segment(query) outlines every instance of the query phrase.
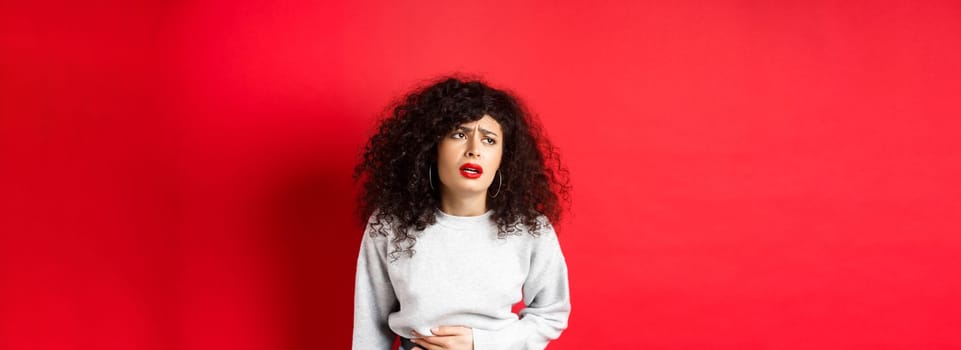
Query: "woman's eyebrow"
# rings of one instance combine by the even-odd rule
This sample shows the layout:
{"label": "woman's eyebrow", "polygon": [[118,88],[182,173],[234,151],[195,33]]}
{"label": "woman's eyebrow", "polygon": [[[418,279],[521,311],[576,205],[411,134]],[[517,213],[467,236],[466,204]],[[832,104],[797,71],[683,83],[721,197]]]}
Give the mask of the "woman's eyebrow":
{"label": "woman's eyebrow", "polygon": [[[497,134],[489,130],[483,128],[479,128],[482,133],[491,135],[498,136]],[[470,132],[474,130],[470,128],[465,126],[459,126],[458,129],[465,132]]]}

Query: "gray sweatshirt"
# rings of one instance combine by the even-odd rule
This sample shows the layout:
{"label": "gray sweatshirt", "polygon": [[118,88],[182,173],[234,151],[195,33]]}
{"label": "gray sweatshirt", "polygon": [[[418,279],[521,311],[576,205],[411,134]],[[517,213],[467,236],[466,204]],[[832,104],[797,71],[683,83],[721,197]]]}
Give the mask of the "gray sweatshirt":
{"label": "gray sweatshirt", "polygon": [[[472,328],[474,350],[515,349],[543,349],[567,327],[570,305],[566,262],[554,230],[545,217],[538,218],[546,225],[538,238],[527,233],[498,239],[496,225],[490,218],[493,211],[474,217],[453,216],[436,209],[437,223],[417,233],[414,257],[402,255],[392,262],[388,253],[394,249],[387,236],[373,235],[369,222],[365,232],[358,257],[354,304],[353,349],[389,350],[396,334],[410,339],[413,330],[430,336],[430,328],[440,326],[464,326]],[[524,307],[517,316],[510,308],[523,297]]]}

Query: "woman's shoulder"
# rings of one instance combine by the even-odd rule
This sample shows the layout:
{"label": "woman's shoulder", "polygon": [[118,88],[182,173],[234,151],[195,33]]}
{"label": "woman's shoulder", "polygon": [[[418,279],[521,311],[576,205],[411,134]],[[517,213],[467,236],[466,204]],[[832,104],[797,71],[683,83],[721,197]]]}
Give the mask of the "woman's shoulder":
{"label": "woman's shoulder", "polygon": [[517,225],[522,235],[531,239],[538,239],[545,238],[549,240],[556,239],[556,233],[553,225],[550,219],[545,215],[539,214],[541,215],[536,216],[532,224],[525,222],[527,220],[520,220]]}
{"label": "woman's shoulder", "polygon": [[554,228],[552,223],[548,216],[541,214],[539,214],[535,219],[539,228],[540,229],[544,231],[549,231],[553,233],[554,232]]}
{"label": "woman's shoulder", "polygon": [[373,238],[387,238],[393,236],[394,228],[395,218],[389,215],[383,215],[380,209],[376,209],[368,218],[365,228],[365,234]]}

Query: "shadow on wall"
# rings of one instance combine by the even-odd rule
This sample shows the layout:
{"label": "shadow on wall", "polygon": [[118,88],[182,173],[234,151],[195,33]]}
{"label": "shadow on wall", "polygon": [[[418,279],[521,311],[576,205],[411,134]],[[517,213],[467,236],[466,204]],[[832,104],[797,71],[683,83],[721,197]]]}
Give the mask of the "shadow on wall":
{"label": "shadow on wall", "polygon": [[283,340],[289,349],[349,348],[352,329],[353,289],[357,255],[363,230],[354,214],[356,193],[351,178],[355,158],[346,156],[357,154],[358,150],[346,147],[323,147],[328,154],[311,154],[299,157],[277,168],[278,174],[270,180],[263,206],[257,213],[265,213],[259,232],[268,252],[275,255],[269,259],[276,263],[274,276],[282,283],[274,289],[283,300],[276,301],[284,318],[280,327]]}

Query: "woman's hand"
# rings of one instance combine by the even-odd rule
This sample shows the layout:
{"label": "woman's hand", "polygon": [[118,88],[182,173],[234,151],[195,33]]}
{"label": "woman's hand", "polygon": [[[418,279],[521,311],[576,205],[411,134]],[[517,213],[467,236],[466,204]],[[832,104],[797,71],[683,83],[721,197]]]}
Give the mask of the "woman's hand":
{"label": "woman's hand", "polygon": [[415,330],[413,334],[416,338],[410,339],[416,344],[429,350],[473,350],[473,336],[472,329],[468,327],[458,326],[443,326],[431,329],[432,336],[425,336],[418,334]]}

